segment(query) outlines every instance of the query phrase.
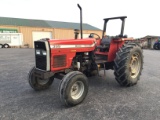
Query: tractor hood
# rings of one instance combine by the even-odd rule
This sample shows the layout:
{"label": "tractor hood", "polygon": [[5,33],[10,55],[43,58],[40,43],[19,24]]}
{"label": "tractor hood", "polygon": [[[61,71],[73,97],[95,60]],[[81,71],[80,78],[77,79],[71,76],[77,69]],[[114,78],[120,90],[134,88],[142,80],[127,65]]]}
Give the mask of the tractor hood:
{"label": "tractor hood", "polygon": [[80,48],[91,47],[95,47],[96,41],[95,39],[91,38],[88,38],[84,39],[69,39],[59,40],[57,39],[49,40],[50,47],[51,49],[54,48]]}

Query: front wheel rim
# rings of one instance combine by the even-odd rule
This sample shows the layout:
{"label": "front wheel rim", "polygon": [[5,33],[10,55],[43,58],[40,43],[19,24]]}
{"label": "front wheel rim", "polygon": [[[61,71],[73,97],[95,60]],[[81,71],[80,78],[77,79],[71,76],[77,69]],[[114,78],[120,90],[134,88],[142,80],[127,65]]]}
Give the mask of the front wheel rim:
{"label": "front wheel rim", "polygon": [[46,85],[49,81],[49,79],[43,79],[37,78],[37,81],[39,85]]}
{"label": "front wheel rim", "polygon": [[137,53],[132,54],[132,55],[129,66],[130,72],[130,74],[132,78],[136,78],[139,74],[141,67],[141,63],[140,54],[136,52]]}
{"label": "front wheel rim", "polygon": [[84,91],[84,83],[80,81],[76,81],[72,86],[70,92],[72,99],[78,100],[76,99],[78,99],[83,95]]}

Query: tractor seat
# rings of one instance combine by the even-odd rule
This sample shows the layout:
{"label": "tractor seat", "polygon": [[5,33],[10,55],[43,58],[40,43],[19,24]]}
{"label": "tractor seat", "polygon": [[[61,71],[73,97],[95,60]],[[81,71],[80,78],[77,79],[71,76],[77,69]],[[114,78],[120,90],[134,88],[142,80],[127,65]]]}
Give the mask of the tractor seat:
{"label": "tractor seat", "polygon": [[106,37],[102,38],[101,43],[100,45],[95,48],[100,49],[101,52],[104,52],[109,50],[111,39],[111,37],[107,36],[109,37]]}

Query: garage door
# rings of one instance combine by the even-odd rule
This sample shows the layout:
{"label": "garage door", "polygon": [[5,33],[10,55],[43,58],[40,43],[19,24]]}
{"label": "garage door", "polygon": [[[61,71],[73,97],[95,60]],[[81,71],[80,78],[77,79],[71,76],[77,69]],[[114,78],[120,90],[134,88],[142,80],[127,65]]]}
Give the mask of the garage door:
{"label": "garage door", "polygon": [[43,38],[48,38],[52,39],[52,32],[42,32],[34,31],[33,33],[32,31],[33,43],[33,48],[34,46],[34,41],[36,41]]}

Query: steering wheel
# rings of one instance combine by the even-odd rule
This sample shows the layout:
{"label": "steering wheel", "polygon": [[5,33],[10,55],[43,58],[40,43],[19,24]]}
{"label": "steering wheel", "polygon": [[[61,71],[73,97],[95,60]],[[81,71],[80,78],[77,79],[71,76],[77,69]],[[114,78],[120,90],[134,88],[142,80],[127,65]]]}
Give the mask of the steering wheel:
{"label": "steering wheel", "polygon": [[100,36],[98,34],[94,33],[90,33],[89,38],[95,38],[96,40],[100,39]]}

